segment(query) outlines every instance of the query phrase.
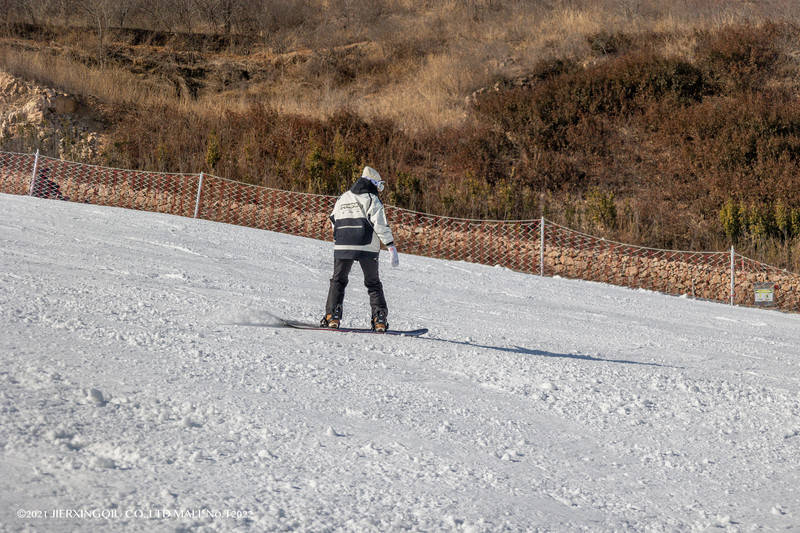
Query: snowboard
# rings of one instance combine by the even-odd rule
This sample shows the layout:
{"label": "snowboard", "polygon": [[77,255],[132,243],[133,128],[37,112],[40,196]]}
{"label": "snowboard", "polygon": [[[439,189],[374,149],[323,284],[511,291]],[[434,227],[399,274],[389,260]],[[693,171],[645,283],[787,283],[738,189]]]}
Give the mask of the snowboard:
{"label": "snowboard", "polygon": [[334,328],[328,328],[317,325],[289,320],[281,319],[285,327],[297,329],[327,331],[345,333],[360,333],[380,335],[392,335],[399,336],[418,337],[428,332],[428,328],[422,328],[411,330],[394,330],[390,329],[384,332],[377,332],[367,328],[350,328],[346,327]]}

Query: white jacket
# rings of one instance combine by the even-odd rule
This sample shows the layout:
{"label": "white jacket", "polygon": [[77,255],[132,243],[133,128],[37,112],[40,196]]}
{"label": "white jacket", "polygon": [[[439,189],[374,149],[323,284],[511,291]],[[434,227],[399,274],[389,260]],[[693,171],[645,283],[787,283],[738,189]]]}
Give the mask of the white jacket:
{"label": "white jacket", "polygon": [[378,191],[368,179],[360,178],[351,189],[338,198],[330,217],[334,227],[334,257],[342,259],[360,259],[378,256],[381,242],[387,246],[393,245],[393,236],[386,217],[383,205],[378,196]]}

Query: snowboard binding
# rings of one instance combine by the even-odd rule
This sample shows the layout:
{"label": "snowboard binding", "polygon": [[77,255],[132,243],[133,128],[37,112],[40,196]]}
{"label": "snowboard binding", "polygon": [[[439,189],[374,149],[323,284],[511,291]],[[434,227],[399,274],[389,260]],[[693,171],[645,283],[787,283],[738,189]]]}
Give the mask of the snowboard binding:
{"label": "snowboard binding", "polygon": [[338,329],[340,325],[342,313],[342,309],[341,305],[337,305],[333,312],[327,314],[321,319],[320,323],[320,327],[328,328],[333,329]]}
{"label": "snowboard binding", "polygon": [[372,330],[379,333],[384,333],[388,328],[388,322],[386,318],[386,312],[382,310],[379,310],[372,319]]}

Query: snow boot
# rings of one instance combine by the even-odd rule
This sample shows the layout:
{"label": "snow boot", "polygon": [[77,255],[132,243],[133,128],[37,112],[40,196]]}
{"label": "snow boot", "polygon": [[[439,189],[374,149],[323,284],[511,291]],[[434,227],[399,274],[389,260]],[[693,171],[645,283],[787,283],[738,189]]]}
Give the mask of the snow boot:
{"label": "snow boot", "polygon": [[382,310],[379,310],[372,319],[372,330],[376,332],[381,333],[385,332],[388,328],[388,322],[386,318],[386,311]]}
{"label": "snow boot", "polygon": [[320,327],[324,327],[334,329],[339,329],[342,313],[342,309],[340,305],[335,308],[333,313],[326,314],[320,321]]}

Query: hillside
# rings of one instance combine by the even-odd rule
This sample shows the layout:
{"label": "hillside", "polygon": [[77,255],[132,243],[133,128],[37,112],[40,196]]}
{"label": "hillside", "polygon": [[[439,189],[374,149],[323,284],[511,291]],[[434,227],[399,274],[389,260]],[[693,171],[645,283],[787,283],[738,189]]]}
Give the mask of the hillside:
{"label": "hillside", "polygon": [[[681,3],[610,1],[455,0],[444,2],[286,0],[254,3],[246,10],[239,1],[163,2],[149,10],[130,0],[69,14],[33,1],[28,11],[9,11],[0,30],[0,70],[75,99],[96,128],[67,132],[65,142],[54,142],[50,135],[34,135],[23,125],[1,132],[0,149],[86,157],[109,166],[175,172],[208,172],[251,183],[329,195],[343,190],[365,163],[379,169],[389,181],[389,202],[409,209],[466,218],[527,219],[545,216],[567,226],[620,241],[662,248],[722,250],[733,244],[749,256],[788,269],[800,271],[800,75],[800,28],[794,1],[718,2],[703,0]],[[55,117],[72,123],[70,112]]]}
{"label": "hillside", "polygon": [[[0,194],[0,475],[0,522],[7,531],[97,529],[121,531],[184,530],[445,530],[468,531],[772,530],[796,528],[799,520],[800,386],[797,355],[800,331],[796,315],[733,307],[592,283],[525,275],[498,268],[402,255],[400,269],[381,268],[393,326],[428,326],[431,332],[419,340],[278,329],[269,313],[310,320],[319,318],[330,273],[331,252],[329,243],[187,218]],[[360,324],[366,319],[367,297],[356,272],[345,303],[345,323]]]}

